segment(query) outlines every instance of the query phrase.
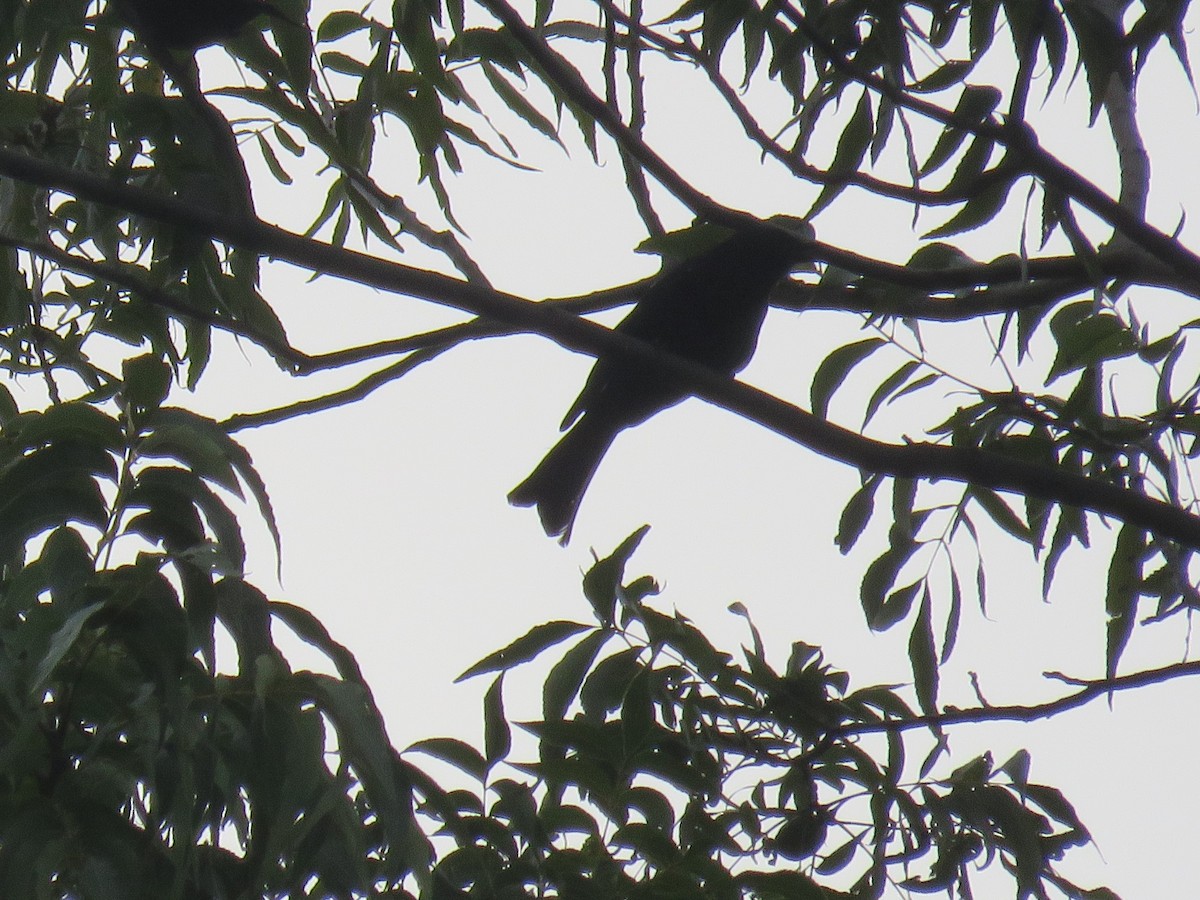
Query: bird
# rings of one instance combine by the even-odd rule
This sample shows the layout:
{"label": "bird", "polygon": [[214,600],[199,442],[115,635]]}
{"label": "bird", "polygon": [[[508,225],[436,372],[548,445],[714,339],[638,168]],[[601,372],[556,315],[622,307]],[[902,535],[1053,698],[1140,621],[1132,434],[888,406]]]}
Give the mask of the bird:
{"label": "bird", "polygon": [[[773,287],[811,256],[812,227],[802,218],[779,215],[765,221],[748,220],[718,244],[671,267],[658,276],[615,330],[729,377],[746,367],[754,352]],[[580,503],[606,451],[620,432],[691,396],[689,383],[650,364],[602,354],[596,361],[581,391],[559,427],[565,434],[524,481],[508,494],[509,503],[519,507],[536,507],[545,533],[567,545]]]}
{"label": "bird", "polygon": [[154,48],[188,52],[233,38],[254,19],[262,15],[270,15],[285,21],[291,21],[272,5],[264,0],[116,0],[116,8],[119,15],[143,41]]}
{"label": "bird", "polygon": [[198,49],[234,38],[257,17],[269,15],[303,29],[265,0],[114,0],[114,9],[119,19],[140,41],[149,55],[171,79],[183,96],[184,101],[208,136],[206,154],[215,164],[210,175],[216,182],[215,189],[202,191],[203,202],[223,213],[241,219],[256,219],[250,179],[230,124],[203,94],[194,55]]}

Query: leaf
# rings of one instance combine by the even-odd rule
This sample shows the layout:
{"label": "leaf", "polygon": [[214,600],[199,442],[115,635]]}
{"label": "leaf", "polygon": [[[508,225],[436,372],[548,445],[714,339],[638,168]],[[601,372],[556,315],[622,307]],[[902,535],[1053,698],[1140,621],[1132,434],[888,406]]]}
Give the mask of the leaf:
{"label": "leaf", "polygon": [[[828,169],[830,176],[840,176],[852,174],[860,168],[871,143],[873,125],[870,92],[864,89],[855,110],[842,132],[832,161]],[[829,205],[845,188],[848,182],[844,178],[832,177],[825,185],[805,217],[812,218]]]}
{"label": "leaf", "polygon": [[874,630],[879,631],[886,630],[906,617],[911,609],[913,601],[923,584],[919,581],[891,592],[877,610],[873,619],[869,620],[868,624]]}
{"label": "leaf", "polygon": [[681,856],[680,850],[667,835],[645,823],[631,823],[621,827],[613,834],[611,841],[614,846],[630,849],[639,860],[643,860],[655,867],[664,868],[677,863]]}
{"label": "leaf", "polygon": [[347,10],[338,10],[330,13],[323,18],[317,29],[316,36],[317,42],[334,42],[359,31],[366,30],[370,27],[370,23],[362,14]]}
{"label": "leaf", "polygon": [[620,707],[627,690],[633,680],[644,668],[641,658],[645,648],[635,645],[606,658],[597,665],[586,679],[580,692],[580,701],[586,714],[602,721],[608,713]]}
{"label": "leaf", "polygon": [[30,688],[29,697],[31,701],[39,702],[45,689],[46,684],[59,664],[74,647],[85,625],[105,604],[97,602],[86,606],[74,612],[56,631],[39,663]]}
{"label": "leaf", "polygon": [[148,456],[164,456],[178,460],[205,479],[213,482],[241,497],[242,493],[238,478],[250,489],[259,513],[271,536],[278,560],[281,555],[281,538],[265,483],[255,467],[249,452],[212,419],[181,408],[168,407],[157,410],[147,421],[146,426],[151,431],[140,447]]}
{"label": "leaf", "polygon": [[268,169],[277,182],[284,185],[291,185],[293,180],[280,161],[274,150],[262,132],[256,132],[256,142],[264,161],[267,165]]}
{"label": "leaf", "polygon": [[438,759],[451,765],[468,775],[482,782],[486,776],[489,766],[484,757],[474,748],[460,740],[452,738],[429,738],[417,742],[406,748],[410,752],[420,752]]}
{"label": "leaf", "polygon": [[343,762],[353,768],[389,843],[396,848],[401,848],[406,862],[418,877],[428,855],[427,845],[413,824],[411,789],[403,776],[403,770],[388,739],[379,713],[365,687],[313,672],[297,672],[292,677],[293,682],[312,700],[332,723],[337,734],[337,743]]}
{"label": "leaf", "polygon": [[621,703],[620,720],[626,755],[631,756],[644,748],[648,738],[652,734],[656,723],[649,685],[650,669],[644,667],[638,671],[625,690]]}
{"label": "leaf", "polygon": [[976,485],[970,485],[967,494],[979,504],[993,521],[1010,535],[1025,543],[1034,544],[1034,537],[1027,524],[1021,520],[1008,504],[993,490]]}
{"label": "leaf", "polygon": [[973,68],[975,59],[961,60],[949,59],[928,75],[920,80],[909,84],[907,88],[915,93],[932,93],[940,91],[957,84],[961,83]]}
{"label": "leaf", "polygon": [[548,720],[562,719],[567,711],[576,698],[583,680],[603,646],[616,634],[612,631],[596,629],[567,651],[551,670],[543,684],[543,717]]}
{"label": "leaf", "polygon": [[544,650],[578,633],[588,630],[592,627],[581,623],[560,620],[556,620],[537,625],[502,649],[492,653],[470,667],[455,679],[455,684],[476,676],[488,672],[508,670],[536,658]]}
{"label": "leaf", "polygon": [[943,646],[940,661],[943,665],[948,661],[955,645],[961,616],[962,600],[961,586],[956,568],[951,564],[950,570],[951,588],[951,596],[950,605],[946,620],[943,639]]}
{"label": "leaf", "polygon": [[1028,778],[1031,760],[1028,750],[1020,749],[1008,760],[997,769],[1007,774],[1019,790],[1024,793],[1028,786]]}
{"label": "leaf", "polygon": [[884,630],[904,616],[905,611],[896,616],[896,611],[903,603],[906,594],[909,604],[920,586],[918,582],[903,589],[899,597],[894,593],[889,593],[899,572],[909,557],[912,547],[893,547],[888,549],[869,566],[863,578],[860,588],[860,600],[869,626],[874,630]]}
{"label": "leaf", "polygon": [[[968,85],[964,90],[954,111],[955,118],[965,122],[978,123],[990,116],[1003,97],[995,87]],[[970,134],[966,129],[956,126],[945,126],[925,163],[921,166],[920,175],[925,176],[931,174],[947,162]]]}
{"label": "leaf", "polygon": [[819,365],[814,375],[810,392],[813,414],[820,418],[827,418],[828,406],[833,394],[841,385],[852,369],[877,349],[887,344],[882,338],[873,337],[840,347],[828,355]]}
{"label": "leaf", "polygon": [[511,733],[505,714],[503,702],[503,682],[504,674],[502,671],[487,690],[484,700],[484,736],[485,758],[489,769],[506,756],[511,748]]}
{"label": "leaf", "polygon": [[1142,577],[1142,566],[1145,559],[1148,536],[1145,532],[1129,524],[1124,524],[1119,532],[1108,571],[1108,581],[1105,605],[1108,617],[1106,659],[1106,677],[1112,678],[1116,676],[1120,658],[1133,630]]}
{"label": "leaf", "polygon": [[1085,317],[1078,318],[1079,304],[1072,304],[1059,311],[1051,321],[1051,330],[1057,341],[1057,353],[1046,379],[1047,384],[1063,375],[1107,360],[1129,356],[1137,352],[1140,344],[1129,328],[1114,315],[1106,313],[1089,314]]}
{"label": "leaf", "polygon": [[816,871],[823,875],[833,874],[845,868],[853,858],[859,846],[858,841],[853,839],[846,842],[840,847],[825,855],[816,866]]}
{"label": "leaf", "polygon": [[908,651],[914,677],[914,686],[920,708],[927,714],[935,714],[937,710],[937,700],[939,677],[938,661],[932,628],[930,592],[926,583],[923,591],[921,603],[909,638]]}
{"label": "leaf", "polygon": [[617,605],[622,593],[625,566],[650,529],[650,525],[644,525],[628,536],[607,558],[597,560],[584,576],[583,591],[602,626],[611,627],[615,621]]}
{"label": "leaf", "polygon": [[349,649],[335,640],[321,621],[307,609],[282,601],[269,601],[270,614],[284,623],[298,637],[307,644],[319,650],[333,663],[340,677],[346,681],[367,687],[356,659]]}
{"label": "leaf", "polygon": [[123,394],[133,409],[143,411],[157,409],[166,398],[170,388],[172,377],[171,369],[157,356],[147,354],[136,358],[124,360],[122,364],[122,374],[124,383]]}
{"label": "leaf", "polygon": [[890,401],[892,394],[923,364],[916,360],[909,360],[903,364],[887,378],[883,380],[872,394],[867,404],[862,424],[864,429],[885,401]]}
{"label": "leaf", "polygon": [[881,476],[873,473],[859,488],[848,502],[841,515],[834,541],[840,552],[844,555],[850,551],[864,530],[874,510],[874,493],[883,480]]}
{"label": "leaf", "polygon": [[926,239],[941,238],[959,234],[972,230],[992,221],[1005,204],[1011,187],[1011,182],[1003,181],[988,186],[973,193],[954,216],[942,225],[925,233],[922,237]]}

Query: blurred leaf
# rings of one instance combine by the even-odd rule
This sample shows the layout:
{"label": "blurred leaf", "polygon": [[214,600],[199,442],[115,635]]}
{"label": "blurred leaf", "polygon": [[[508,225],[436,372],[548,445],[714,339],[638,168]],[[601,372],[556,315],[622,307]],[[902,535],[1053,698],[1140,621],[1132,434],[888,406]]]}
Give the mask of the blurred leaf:
{"label": "blurred leaf", "polygon": [[1109,567],[1105,607],[1108,618],[1106,658],[1106,677],[1111,678],[1117,674],[1118,663],[1133,630],[1142,577],[1142,566],[1145,559],[1148,537],[1144,532],[1126,523],[1120,529]]}

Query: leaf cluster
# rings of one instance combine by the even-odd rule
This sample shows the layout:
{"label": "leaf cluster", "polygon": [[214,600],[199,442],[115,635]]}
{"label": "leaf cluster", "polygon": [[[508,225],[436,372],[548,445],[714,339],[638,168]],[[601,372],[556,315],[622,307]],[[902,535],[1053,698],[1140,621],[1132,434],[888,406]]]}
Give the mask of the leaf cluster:
{"label": "leaf cluster", "polygon": [[[407,782],[354,660],[307,611],[268,599],[243,579],[245,553],[239,523],[228,502],[248,489],[274,533],[268,497],[247,453],[210,420],[163,404],[171,374],[161,362],[142,356],[128,361],[112,413],[97,404],[65,403],[19,414],[6,391],[0,439],[0,481],[8,498],[0,515],[0,759],[0,890],[5,896],[154,897],[336,896],[394,883],[428,865],[414,822]],[[293,670],[273,642],[271,621],[279,621],[327,656],[337,675]],[[218,664],[217,634],[231,638],[233,658]]]}
{"label": "leaf cluster", "polygon": [[[975,866],[996,859],[1011,874],[1019,896],[1085,895],[1054,869],[1065,851],[1090,840],[1087,831],[1060,791],[1029,781],[1030,759],[1023,751],[997,767],[988,753],[946,771],[946,738],[936,727],[925,732],[932,748],[915,774],[909,762],[910,745],[923,743],[890,726],[913,722],[914,714],[893,686],[851,688],[849,676],[826,663],[818,647],[795,641],[782,672],[770,664],[761,636],[739,604],[732,609],[747,618],[751,641],[738,660],[716,647],[685,616],[657,611],[645,601],[658,590],[647,576],[624,582],[624,569],[645,528],[585,574],[585,592],[596,613],[596,626],[564,621],[543,624],[470,668],[462,678],[498,673],[485,701],[486,753],[448,739],[421,742],[413,748],[456,766],[483,786],[485,799],[417,782],[422,811],[441,821],[458,848],[433,869],[462,892],[493,896],[786,897],[877,897],[894,887],[922,893],[947,890],[969,898]],[[518,724],[536,740],[536,761],[511,765],[529,781],[495,775],[513,743],[500,692],[507,672],[561,647],[543,686],[543,718]]]}

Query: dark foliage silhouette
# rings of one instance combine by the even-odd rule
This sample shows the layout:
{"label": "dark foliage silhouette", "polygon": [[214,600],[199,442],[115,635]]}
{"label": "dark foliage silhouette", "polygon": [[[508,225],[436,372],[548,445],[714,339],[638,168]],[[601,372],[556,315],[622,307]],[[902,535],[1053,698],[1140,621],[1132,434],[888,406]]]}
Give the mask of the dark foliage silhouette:
{"label": "dark foliage silhouette", "polygon": [[272,5],[262,0],[117,0],[118,12],[140,38],[156,48],[190,51],[235,37],[239,31],[257,17],[267,15],[284,18]]}

